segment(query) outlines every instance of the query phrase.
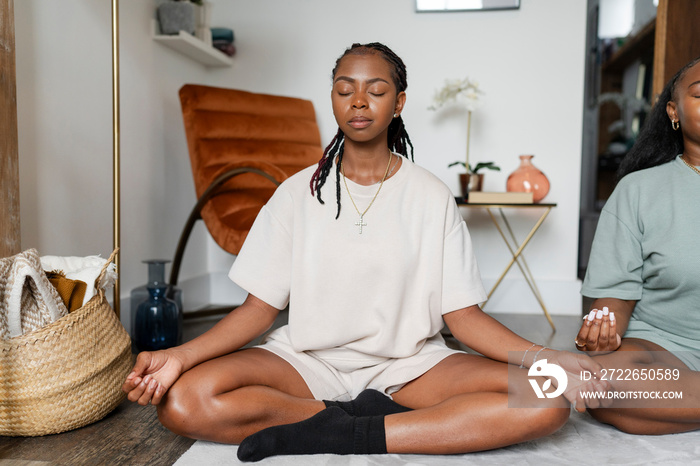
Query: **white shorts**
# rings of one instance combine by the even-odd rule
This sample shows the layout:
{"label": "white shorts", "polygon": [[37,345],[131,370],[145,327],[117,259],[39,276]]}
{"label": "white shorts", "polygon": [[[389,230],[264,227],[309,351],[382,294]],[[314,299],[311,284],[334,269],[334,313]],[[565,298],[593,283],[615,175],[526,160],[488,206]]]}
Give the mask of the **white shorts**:
{"label": "white shorts", "polygon": [[422,375],[448,356],[462,352],[447,347],[440,333],[426,342],[416,355],[405,358],[375,358],[369,366],[367,360],[358,359],[354,368],[345,359],[341,367],[321,357],[318,352],[306,351],[301,353],[294,350],[291,345],[287,326],[283,326],[269,334],[262,345],[256,347],[270,351],[290,363],[303,378],[315,398],[319,400],[327,400],[348,401],[354,398],[365,389],[374,389],[388,395],[397,392],[406,384]]}

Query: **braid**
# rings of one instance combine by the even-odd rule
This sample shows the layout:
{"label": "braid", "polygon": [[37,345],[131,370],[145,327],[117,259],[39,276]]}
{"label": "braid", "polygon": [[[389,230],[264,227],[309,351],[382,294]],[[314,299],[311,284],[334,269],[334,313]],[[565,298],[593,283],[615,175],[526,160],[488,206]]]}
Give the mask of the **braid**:
{"label": "braid", "polygon": [[336,167],[336,195],[337,209],[336,220],[340,216],[341,204],[340,200],[341,196],[340,177],[340,170],[342,162],[344,151],[344,145],[340,145],[338,153],[338,161]]}
{"label": "braid", "polygon": [[412,143],[405,128],[402,118],[399,116],[393,120],[389,127],[388,138],[388,146],[392,151],[400,154],[408,158],[408,146],[411,150],[411,160],[414,161],[413,147]]}
{"label": "braid", "polygon": [[329,145],[325,149],[322,158],[319,160],[317,169],[312,176],[310,183],[310,187],[312,196],[315,195],[321,204],[325,204],[321,197],[321,188],[325,183],[327,177],[331,170],[334,156],[342,145],[344,138],[343,132],[339,129]]}
{"label": "braid", "polygon": [[[325,149],[322,158],[318,163],[318,167],[311,179],[310,186],[312,196],[316,196],[320,203],[324,204],[321,195],[321,191],[332,168],[334,160],[337,156],[336,173],[336,193],[337,211],[336,220],[339,216],[341,207],[340,167],[344,151],[344,140],[345,136],[340,127],[331,142]],[[405,64],[388,46],[375,42],[366,44],[355,43],[349,48],[337,59],[332,74],[333,78],[341,61],[347,55],[364,55],[376,53],[382,56],[390,65],[392,79],[398,93],[406,91],[407,85],[407,76]],[[408,159],[408,147],[411,151],[411,161],[414,161],[413,146],[406,130],[402,117],[398,116],[392,120],[389,126],[387,136],[387,146],[391,151],[402,155]]]}

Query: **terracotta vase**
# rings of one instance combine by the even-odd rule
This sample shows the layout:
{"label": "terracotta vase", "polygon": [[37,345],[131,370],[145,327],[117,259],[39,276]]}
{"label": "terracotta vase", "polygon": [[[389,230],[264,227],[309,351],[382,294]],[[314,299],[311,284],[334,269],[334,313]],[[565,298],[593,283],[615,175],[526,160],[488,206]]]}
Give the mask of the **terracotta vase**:
{"label": "terracotta vase", "polygon": [[533,192],[533,201],[536,203],[540,202],[547,194],[550,188],[550,184],[548,179],[545,174],[533,165],[531,161],[534,155],[520,155],[520,166],[513,172],[509,176],[507,180],[506,189],[509,192]]}

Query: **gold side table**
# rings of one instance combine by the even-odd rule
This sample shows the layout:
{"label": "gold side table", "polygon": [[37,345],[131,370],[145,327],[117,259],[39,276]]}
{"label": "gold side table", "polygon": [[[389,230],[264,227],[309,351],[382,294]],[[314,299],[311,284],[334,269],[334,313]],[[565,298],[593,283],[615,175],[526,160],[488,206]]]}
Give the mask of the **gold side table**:
{"label": "gold side table", "polygon": [[[522,253],[524,249],[535,235],[550,212],[558,204],[554,203],[522,204],[512,204],[508,203],[496,204],[466,203],[463,198],[456,198],[458,206],[463,207],[486,209],[493,223],[511,254],[512,258],[488,294],[487,303],[513,265],[517,264],[533,294],[541,307],[553,331],[556,329],[532,274]],[[522,242],[518,242],[503,210],[504,208],[523,209],[544,209],[542,214]],[[492,210],[496,209],[500,215],[501,221],[500,223]],[[504,232],[503,225],[508,234]]]}

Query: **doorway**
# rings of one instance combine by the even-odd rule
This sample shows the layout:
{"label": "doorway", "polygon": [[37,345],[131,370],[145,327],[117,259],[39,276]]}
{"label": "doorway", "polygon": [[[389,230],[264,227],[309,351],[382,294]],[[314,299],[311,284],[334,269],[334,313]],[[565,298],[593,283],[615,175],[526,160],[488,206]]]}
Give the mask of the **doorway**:
{"label": "doorway", "polygon": [[600,213],[616,184],[616,172],[620,162],[634,142],[655,99],[675,73],[687,63],[700,55],[700,30],[695,23],[700,14],[700,2],[693,0],[588,0],[588,17],[583,128],[578,274],[581,279],[585,275],[592,242]]}

